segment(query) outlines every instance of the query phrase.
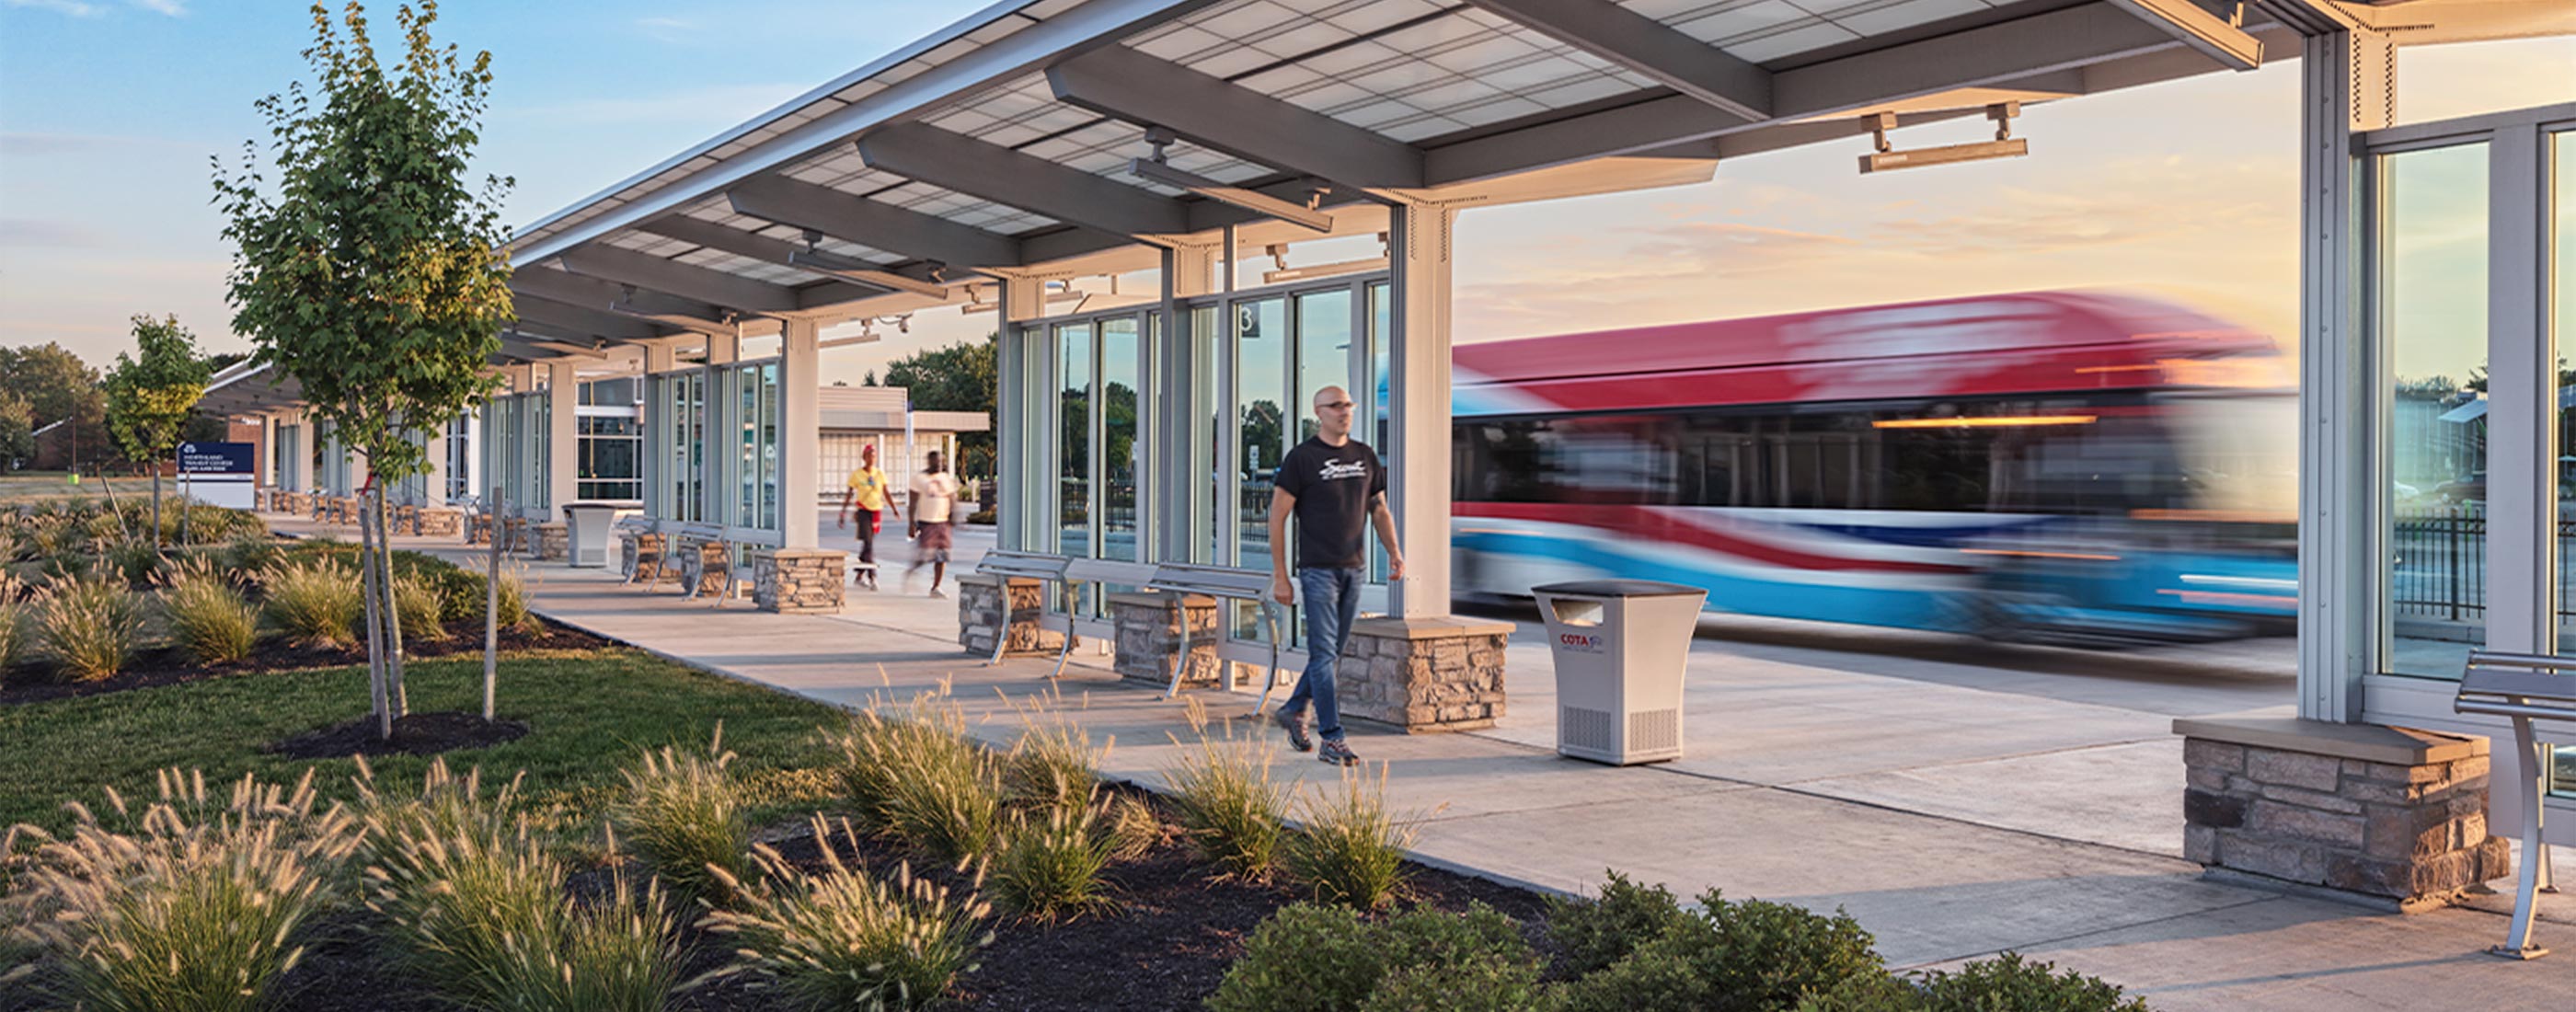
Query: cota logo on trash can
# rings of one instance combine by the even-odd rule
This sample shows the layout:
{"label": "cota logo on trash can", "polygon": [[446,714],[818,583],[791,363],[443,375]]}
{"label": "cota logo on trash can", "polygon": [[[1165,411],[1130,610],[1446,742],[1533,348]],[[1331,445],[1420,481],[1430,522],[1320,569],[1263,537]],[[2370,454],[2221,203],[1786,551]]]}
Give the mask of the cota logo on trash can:
{"label": "cota logo on trash can", "polygon": [[1568,632],[1559,633],[1559,645],[1566,649],[1587,652],[1600,652],[1607,644],[1607,637],[1603,635]]}

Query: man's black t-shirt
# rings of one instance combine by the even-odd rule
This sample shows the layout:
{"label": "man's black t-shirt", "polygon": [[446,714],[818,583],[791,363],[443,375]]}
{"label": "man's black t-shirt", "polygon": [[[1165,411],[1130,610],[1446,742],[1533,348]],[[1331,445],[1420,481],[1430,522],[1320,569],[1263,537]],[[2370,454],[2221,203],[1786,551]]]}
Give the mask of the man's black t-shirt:
{"label": "man's black t-shirt", "polygon": [[1294,511],[1298,568],[1360,568],[1366,564],[1365,549],[1371,503],[1387,489],[1386,471],[1376,452],[1354,438],[1337,447],[1316,438],[1306,440],[1288,452],[1277,473],[1275,486],[1295,497]]}

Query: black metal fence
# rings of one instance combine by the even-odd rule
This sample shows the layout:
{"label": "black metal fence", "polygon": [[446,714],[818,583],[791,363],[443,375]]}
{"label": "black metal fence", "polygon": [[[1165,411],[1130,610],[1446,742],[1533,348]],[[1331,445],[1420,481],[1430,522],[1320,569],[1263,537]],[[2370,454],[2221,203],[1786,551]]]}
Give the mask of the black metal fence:
{"label": "black metal fence", "polygon": [[[2483,620],[2486,558],[2486,518],[2483,506],[2462,505],[2430,508],[2417,507],[2400,511],[2393,522],[2390,542],[2392,603],[2397,614],[2453,621]],[[2570,533],[2570,524],[2560,524],[2562,548]]]}

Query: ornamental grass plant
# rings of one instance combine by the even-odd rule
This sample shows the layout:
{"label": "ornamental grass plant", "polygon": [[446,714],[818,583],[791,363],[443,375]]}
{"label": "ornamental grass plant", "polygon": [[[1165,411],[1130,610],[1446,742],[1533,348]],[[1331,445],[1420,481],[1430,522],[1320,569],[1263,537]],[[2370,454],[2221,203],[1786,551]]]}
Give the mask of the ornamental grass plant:
{"label": "ornamental grass plant", "polygon": [[1084,731],[1063,718],[1029,713],[1028,728],[1004,757],[1003,774],[1006,801],[1012,808],[1038,819],[1053,811],[1084,812],[1089,808],[1099,785],[1097,769],[1109,746],[1093,747]]}
{"label": "ornamental grass plant", "polygon": [[58,581],[48,586],[35,600],[41,650],[62,676],[76,682],[106,681],[121,672],[141,644],[146,624],[143,600],[122,583],[111,579],[83,578]]}
{"label": "ornamental grass plant", "polygon": [[1286,869],[1319,900],[1373,911],[1391,906],[1402,892],[1406,877],[1403,852],[1415,840],[1418,818],[1397,818],[1389,812],[1385,797],[1388,769],[1381,763],[1374,783],[1362,771],[1345,769],[1336,788],[1315,787],[1301,797],[1302,829],[1285,837],[1283,852]]}
{"label": "ornamental grass plant", "polygon": [[356,573],[323,557],[281,560],[269,570],[264,581],[266,601],[265,614],[269,621],[288,638],[309,646],[332,647],[355,643],[364,607]]}
{"label": "ornamental grass plant", "polygon": [[842,856],[857,854],[861,842],[851,823],[815,816],[812,827],[824,861],[820,872],[807,872],[765,845],[754,847],[754,862],[761,872],[760,881],[738,883],[740,900],[734,908],[710,913],[700,926],[731,938],[737,959],[702,980],[747,974],[770,979],[797,1008],[916,1010],[938,1004],[955,978],[976,968],[976,954],[993,940],[985,925],[990,906],[972,894],[980,879],[959,896],[900,867],[892,879],[880,881]]}
{"label": "ornamental grass plant", "polygon": [[930,692],[916,696],[898,715],[889,715],[877,706],[854,715],[850,729],[833,741],[842,758],[836,771],[844,793],[870,828],[945,864],[990,859],[1007,824],[1004,794],[1004,760],[971,738],[962,711],[945,694]]}
{"label": "ornamental grass plant", "polygon": [[399,616],[401,633],[406,642],[436,642],[450,638],[443,624],[445,603],[441,590],[435,583],[423,578],[411,577],[394,580],[395,612]]}
{"label": "ornamental grass plant", "polygon": [[641,753],[636,763],[622,770],[623,791],[609,806],[609,820],[618,835],[680,899],[720,905],[731,901],[736,885],[757,872],[750,860],[751,827],[746,804],[728,769],[735,756],[723,749],[721,725],[705,753],[668,747]]}
{"label": "ornamental grass plant", "polygon": [[45,841],[32,857],[20,888],[36,915],[29,931],[60,969],[52,984],[68,1006],[114,1012],[178,1009],[226,1012],[279,1005],[277,981],[301,959],[306,922],[335,901],[340,869],[363,833],[360,824],[338,805],[317,813],[310,771],[291,788],[246,776],[224,793],[210,792],[201,772],[172,770],[158,776],[160,798],[135,813],[111,790],[107,806],[124,826],[111,829],[86,808],[75,806],[78,823],[66,839]]}
{"label": "ornamental grass plant", "polygon": [[178,568],[160,597],[171,641],[195,663],[214,664],[245,659],[256,643],[260,610],[245,599],[239,591],[222,580],[204,560],[196,560]]}
{"label": "ornamental grass plant", "polygon": [[1254,881],[1267,881],[1278,863],[1290,789],[1273,778],[1274,753],[1255,742],[1237,739],[1230,730],[1222,741],[1208,737],[1204,707],[1194,696],[1188,703],[1188,719],[1199,740],[1163,773],[1172,792],[1169,798],[1184,833],[1202,857],[1217,864],[1227,876]]}
{"label": "ornamental grass plant", "polygon": [[1109,883],[1104,876],[1119,846],[1102,817],[1107,806],[1086,805],[1074,808],[1053,807],[1021,814],[1005,833],[990,871],[991,890],[1003,910],[1043,923],[1072,919],[1111,906]]}

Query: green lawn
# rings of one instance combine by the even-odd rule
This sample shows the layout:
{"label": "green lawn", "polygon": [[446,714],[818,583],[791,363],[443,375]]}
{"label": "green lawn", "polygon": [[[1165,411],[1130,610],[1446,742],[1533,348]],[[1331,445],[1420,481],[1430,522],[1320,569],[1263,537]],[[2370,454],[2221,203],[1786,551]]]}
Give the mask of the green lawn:
{"label": "green lawn", "polygon": [[[0,503],[12,504],[52,499],[64,499],[77,497],[103,500],[109,492],[97,475],[84,475],[78,485],[71,484],[65,472],[23,471],[0,473]],[[148,499],[150,487],[149,475],[124,475],[107,479],[118,496],[137,493]],[[165,480],[165,495],[171,491],[170,483]]]}
{"label": "green lawn", "polygon": [[[596,812],[635,750],[669,744],[704,746],[721,720],[725,742],[767,820],[814,807],[828,794],[817,732],[843,719],[833,708],[692,671],[632,649],[544,651],[506,657],[500,668],[499,713],[532,724],[530,735],[504,745],[446,756],[458,771],[480,765],[488,782],[525,770],[528,794],[539,807],[560,806],[563,822],[585,821]],[[241,676],[0,709],[0,827],[24,821],[58,832],[72,821],[60,804],[75,798],[97,807],[103,785],[113,785],[129,799],[151,797],[154,770],[173,766],[203,769],[210,781],[251,772],[289,782],[311,764],[326,797],[350,797],[355,764],[347,759],[311,763],[284,759],[262,751],[272,741],[363,716],[369,707],[363,667]],[[480,659],[408,664],[407,681],[414,712],[480,708]],[[416,785],[429,760],[400,755],[371,760],[380,784]]]}

